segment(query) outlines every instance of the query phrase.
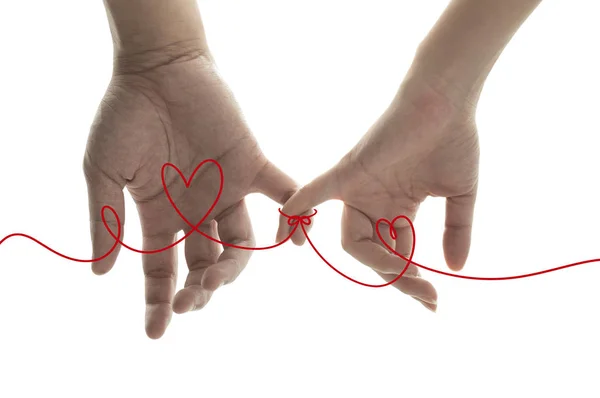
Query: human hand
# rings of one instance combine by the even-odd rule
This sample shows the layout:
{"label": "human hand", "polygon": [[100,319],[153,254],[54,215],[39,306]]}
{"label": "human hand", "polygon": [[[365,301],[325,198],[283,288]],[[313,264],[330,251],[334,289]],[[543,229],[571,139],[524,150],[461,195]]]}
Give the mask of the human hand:
{"label": "human hand", "polygon": [[[345,251],[361,262],[369,266],[388,282],[394,279],[406,267],[406,261],[389,252],[378,238],[375,225],[379,218],[391,219],[403,214],[413,221],[420,204],[429,196],[446,197],[446,216],[443,246],[446,262],[451,269],[457,271],[464,266],[469,251],[474,207],[477,189],[479,150],[477,130],[474,120],[474,108],[470,97],[457,102],[455,95],[451,99],[427,78],[412,76],[405,82],[390,106],[354,148],[334,167],[295,193],[281,210],[287,214],[300,214],[327,200],[336,199],[344,202],[342,221],[342,245]],[[437,292],[431,284],[421,277],[417,267],[411,264],[403,276],[392,285],[411,296],[433,311],[437,309]],[[396,240],[391,239],[389,231],[380,231],[387,243],[399,253],[408,258],[413,244],[410,226],[405,222],[395,224]],[[290,229],[286,219],[282,216],[277,236],[278,242],[286,237]]]}
{"label": "human hand", "polygon": [[[175,213],[164,191],[161,180],[161,168],[166,161],[177,165],[187,179],[201,161],[211,158],[219,161],[224,173],[224,188],[218,204],[199,229],[215,238],[230,244],[254,247],[254,238],[244,199],[248,193],[259,192],[282,204],[297,190],[294,181],[274,166],[263,154],[245,122],[231,93],[219,75],[210,54],[195,54],[179,56],[174,62],[133,72],[129,63],[127,73],[119,73],[117,68],[99,109],[91,130],[84,160],[84,169],[88,185],[94,259],[100,257],[113,246],[114,240],[107,231],[101,219],[101,208],[106,205],[113,207],[124,224],[124,189],[125,185],[136,203],[143,234],[143,250],[154,250],[169,246],[176,240],[176,234],[183,229],[186,234],[192,229]],[[171,248],[158,254],[142,254],[145,279],[146,313],[146,333],[152,338],[162,337],[174,311],[180,313],[203,308],[219,286],[232,282],[247,264],[252,251],[223,247],[194,232],[185,240],[185,256],[189,270],[184,289],[175,294],[177,274],[177,249]],[[170,194],[185,217],[193,223],[199,222],[216,198],[220,180],[216,166],[207,166],[200,169],[188,189],[177,174],[167,168],[166,181]],[[113,267],[118,255],[118,249],[103,260],[93,263],[92,268],[96,274],[104,274]],[[107,212],[112,228],[116,231],[113,217]]]}
{"label": "human hand", "polygon": [[[443,245],[446,262],[452,270],[458,271],[464,266],[469,251],[473,215],[478,179],[479,145],[474,113],[485,80],[505,47],[522,24],[542,0],[452,0],[418,49],[407,77],[392,104],[361,140],[337,165],[297,192],[282,209],[287,214],[298,214],[329,199],[339,199],[345,203],[342,219],[342,245],[347,252],[376,271],[388,282],[394,280],[406,266],[406,262],[388,251],[376,235],[375,224],[381,217],[392,221],[399,214],[414,220],[420,203],[428,196],[446,197],[446,223]],[[420,278],[416,267],[412,263],[393,285],[435,311],[437,307],[437,293],[430,283]],[[412,232],[406,222],[403,226],[394,225],[396,239],[391,239],[390,230],[381,232],[389,247],[408,258],[412,247]],[[281,218],[277,239],[282,240],[289,229],[285,219]]]}

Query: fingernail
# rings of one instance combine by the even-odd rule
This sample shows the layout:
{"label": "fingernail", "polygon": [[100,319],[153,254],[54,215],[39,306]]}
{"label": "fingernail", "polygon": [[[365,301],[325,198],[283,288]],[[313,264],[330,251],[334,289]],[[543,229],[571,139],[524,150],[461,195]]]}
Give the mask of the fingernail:
{"label": "fingernail", "polygon": [[420,278],[421,276],[417,268],[416,272],[414,269],[409,268],[404,272],[403,276],[404,278],[404,276],[412,278]]}
{"label": "fingernail", "polygon": [[424,296],[422,297],[417,297],[421,300],[425,302],[430,304],[437,305],[437,298],[435,297],[430,297]]}
{"label": "fingernail", "polygon": [[437,307],[437,305],[435,304],[429,303],[417,298],[415,298],[417,301],[421,303],[424,307],[433,312],[436,313]]}

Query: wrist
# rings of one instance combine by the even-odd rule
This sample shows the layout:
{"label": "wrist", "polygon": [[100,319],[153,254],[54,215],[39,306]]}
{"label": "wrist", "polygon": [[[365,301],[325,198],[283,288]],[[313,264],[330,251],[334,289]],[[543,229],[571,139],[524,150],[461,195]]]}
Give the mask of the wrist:
{"label": "wrist", "polygon": [[189,39],[161,45],[151,49],[136,51],[135,49],[121,50],[115,49],[113,63],[113,75],[119,75],[135,73],[139,73],[152,70],[162,66],[183,62],[203,57],[211,60],[211,56],[207,48],[203,46],[203,41],[200,39]]}
{"label": "wrist", "polygon": [[428,89],[444,99],[454,108],[465,111],[474,110],[477,106],[478,100],[487,76],[491,67],[481,71],[479,75],[467,78],[458,74],[453,71],[453,65],[444,65],[443,63],[435,62],[427,55],[417,54],[412,63],[407,73],[404,84],[415,86],[427,86]]}
{"label": "wrist", "polygon": [[104,0],[113,40],[115,73],[137,72],[151,69],[168,64],[208,55],[208,48],[199,11],[195,0]]}
{"label": "wrist", "polygon": [[396,98],[408,98],[417,110],[424,110],[430,115],[438,115],[442,121],[456,117],[465,118],[470,118],[475,114],[480,94],[483,84],[467,85],[441,70],[433,68],[426,64],[422,65],[422,59],[415,58],[401,85]]}
{"label": "wrist", "polygon": [[442,15],[419,46],[410,73],[423,75],[437,89],[441,90],[454,101],[466,101],[474,106],[477,102],[484,83],[492,68],[505,47],[522,24],[542,0],[452,0]]}

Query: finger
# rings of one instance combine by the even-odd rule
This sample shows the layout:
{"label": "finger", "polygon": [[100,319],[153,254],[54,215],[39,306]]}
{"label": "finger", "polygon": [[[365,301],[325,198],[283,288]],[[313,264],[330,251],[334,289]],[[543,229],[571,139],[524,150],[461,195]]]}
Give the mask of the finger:
{"label": "finger", "polygon": [[278,203],[283,204],[297,191],[298,187],[296,182],[272,163],[268,162],[259,173],[255,179],[253,188],[257,191],[267,196]]}
{"label": "finger", "polygon": [[[255,181],[254,188],[283,206],[298,189],[297,183],[290,177],[270,162],[269,162],[260,172]],[[299,227],[290,240],[297,245],[301,245],[305,242],[305,237]],[[308,226],[307,231],[312,227]]]}
{"label": "finger", "polygon": [[[437,308],[437,298],[438,300],[437,292],[430,282],[417,276],[408,276],[405,274],[395,282],[391,284],[403,293],[413,297],[418,301],[427,303]],[[387,283],[394,279],[396,275],[378,273]],[[431,307],[426,305],[427,308],[431,309]]]}
{"label": "finger", "polygon": [[457,271],[461,270],[465,264],[470,250],[472,226],[476,196],[476,189],[471,194],[460,196],[447,198],[446,203],[446,215],[445,228],[443,242],[444,253],[446,262],[450,269]]}
{"label": "finger", "polygon": [[[172,313],[172,301],[176,286],[177,268],[177,252],[175,248],[172,248],[158,253],[150,254],[142,254],[142,260],[145,277],[146,322],[146,332],[149,337],[155,339],[160,338],[164,333],[171,319]],[[176,240],[176,234],[163,234],[150,237],[147,236],[143,238],[143,250],[157,250],[171,245]]]}
{"label": "finger", "polygon": [[[339,196],[339,190],[336,178],[334,177],[335,173],[335,167],[318,177],[310,183],[298,190],[285,204],[282,209],[282,212],[290,216],[297,215],[304,215],[311,214],[314,207],[326,201]],[[277,242],[284,240],[289,234],[292,227],[288,224],[288,220],[285,216],[280,216],[279,226],[276,237]],[[301,233],[300,227],[298,227],[297,233]],[[303,236],[302,244],[305,238]]]}
{"label": "finger", "polygon": [[[431,283],[421,278],[417,265],[411,264],[403,275],[391,285],[406,294],[409,295],[429,309],[435,312],[437,308],[437,292]],[[390,247],[394,247],[395,251],[409,259],[413,246],[414,238],[409,223],[403,219],[398,219],[395,223],[393,227],[395,231],[396,239],[394,240],[389,233],[389,226],[385,224],[381,224],[381,235]],[[383,272],[375,270],[387,282],[394,280],[400,274],[401,270],[396,272]],[[402,210],[399,214],[406,215],[413,222],[416,215],[414,211]],[[406,261],[392,253],[395,257],[401,260],[404,268]],[[384,226],[387,228],[383,231]]]}
{"label": "finger", "polygon": [[[362,263],[370,267],[376,271],[394,276],[399,274],[406,267],[407,261],[393,254],[386,248],[381,243],[375,232],[372,221],[364,214],[351,206],[345,205],[343,210],[342,219],[342,246],[346,252]],[[390,239],[388,243],[393,248],[395,243],[391,239],[388,226],[382,223],[380,231],[385,240]],[[403,275],[417,275],[417,267],[411,264]]]}
{"label": "finger", "polygon": [[428,303],[417,298],[414,298],[416,301],[420,303],[426,308],[433,312],[436,312],[437,310],[437,304]]}
{"label": "finger", "polygon": [[[189,271],[185,284],[183,289],[178,292],[174,299],[173,306],[173,311],[179,314],[200,309],[206,305],[211,297],[212,292],[207,290],[202,287],[202,280],[205,272],[209,267],[217,262],[221,251],[219,244],[194,231],[185,241],[185,256]],[[206,224],[201,225],[198,229],[204,233],[216,239],[220,239],[217,232],[217,222],[214,220]],[[184,231],[187,235],[192,228],[187,227]]]}
{"label": "finger", "polygon": [[[238,277],[249,261],[252,251],[230,247],[224,244],[223,251],[219,257],[217,263],[208,267],[205,272],[202,279],[202,287],[207,290],[213,291],[223,285],[231,283]],[[218,233],[222,242],[244,247],[255,247],[255,242],[250,219],[244,199],[227,210],[217,218]]]}
{"label": "finger", "polygon": [[[92,258],[97,259],[107,254],[115,244],[115,240],[107,230],[102,220],[102,207],[107,206],[112,207],[119,217],[121,224],[121,232],[120,237],[122,241],[124,232],[125,214],[123,189],[126,181],[115,175],[110,176],[93,163],[87,153],[84,159],[84,172],[87,184],[90,219],[90,229],[93,251]],[[115,264],[121,245],[117,244],[113,251],[103,259],[99,261],[92,262],[92,270],[95,274],[100,275],[107,273]],[[114,235],[118,237],[118,222],[111,211],[104,212],[107,223]]]}
{"label": "finger", "polygon": [[173,303],[173,311],[178,314],[183,314],[187,312],[200,310],[206,305],[212,296],[212,292],[205,289],[197,284],[187,286],[178,292],[175,297]]}
{"label": "finger", "polygon": [[[409,259],[414,245],[414,238],[412,228],[411,230],[410,225],[405,219],[398,219],[394,225],[394,227],[396,238],[390,246],[395,248],[396,252]],[[412,272],[408,275],[420,276],[419,268],[412,263],[409,268]],[[405,212],[400,214],[406,215],[413,223],[415,219],[415,213]]]}

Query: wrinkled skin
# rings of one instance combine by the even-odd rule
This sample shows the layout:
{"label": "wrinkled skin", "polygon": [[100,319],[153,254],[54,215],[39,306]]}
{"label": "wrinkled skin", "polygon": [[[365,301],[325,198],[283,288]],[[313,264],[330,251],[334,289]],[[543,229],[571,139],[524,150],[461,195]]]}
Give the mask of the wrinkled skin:
{"label": "wrinkled skin", "polygon": [[[341,200],[345,204],[342,217],[342,245],[346,252],[375,271],[387,282],[393,279],[406,267],[406,261],[390,253],[376,235],[375,224],[380,217],[390,220],[402,214],[414,220],[419,206],[427,196],[446,197],[446,220],[443,247],[447,265],[456,272],[464,266],[469,251],[478,177],[479,149],[477,132],[474,120],[474,103],[472,97],[458,98],[432,88],[427,79],[411,78],[405,82],[390,106],[354,148],[334,167],[297,192],[281,210],[288,214],[299,214],[327,200],[334,199]],[[417,267],[411,263],[404,276],[392,284],[401,291],[413,297],[434,312],[437,308],[437,293],[433,286],[421,277]],[[402,255],[409,257],[412,243],[412,233],[407,222],[400,220],[394,224],[398,239],[391,239],[389,228],[383,224],[381,231],[388,244]],[[283,239],[290,229],[282,217],[277,239]]]}
{"label": "wrinkled skin", "polygon": [[[99,108],[91,130],[84,160],[84,169],[88,185],[94,258],[98,258],[108,251],[114,242],[102,223],[101,207],[111,205],[119,215],[121,222],[125,222],[123,188],[127,188],[136,203],[142,227],[144,250],[160,249],[174,243],[178,231],[189,232],[190,228],[175,212],[168,200],[161,183],[161,166],[169,161],[179,167],[186,178],[201,161],[209,158],[216,159],[222,166],[226,178],[220,202],[199,229],[223,241],[243,246],[255,246],[254,238],[244,199],[248,193],[259,192],[282,204],[297,190],[295,182],[272,165],[261,151],[243,118],[232,94],[218,74],[210,55],[200,55],[135,72],[115,73]],[[158,338],[163,335],[174,311],[180,313],[202,308],[217,288],[234,280],[248,262],[251,252],[224,247],[194,232],[185,242],[185,256],[189,270],[184,289],[175,294],[177,271],[177,250],[172,249],[156,254],[142,254],[146,291],[146,331],[149,337]],[[174,201],[188,220],[194,224],[200,221],[214,200],[219,187],[219,176],[216,166],[208,164],[200,169],[187,190],[178,175],[171,169],[166,170],[166,181]],[[95,274],[107,273],[115,263],[119,249],[109,256],[92,264]],[[117,231],[113,216],[107,212],[113,231]]]}

